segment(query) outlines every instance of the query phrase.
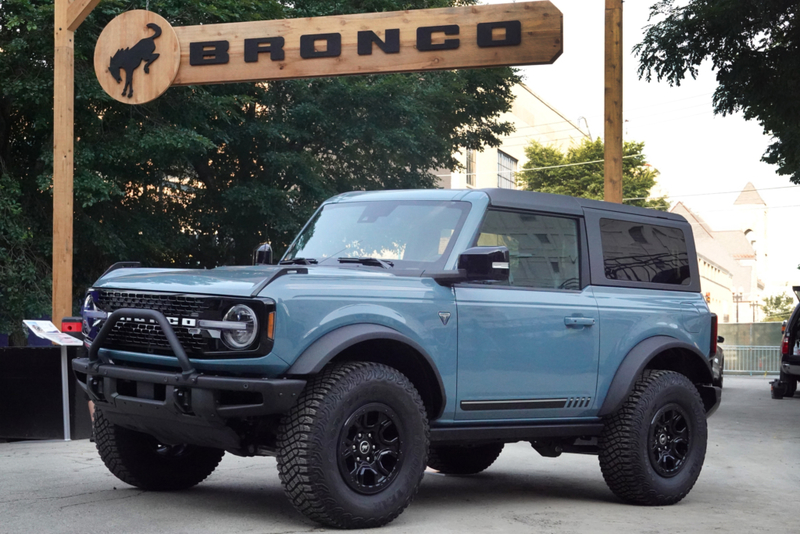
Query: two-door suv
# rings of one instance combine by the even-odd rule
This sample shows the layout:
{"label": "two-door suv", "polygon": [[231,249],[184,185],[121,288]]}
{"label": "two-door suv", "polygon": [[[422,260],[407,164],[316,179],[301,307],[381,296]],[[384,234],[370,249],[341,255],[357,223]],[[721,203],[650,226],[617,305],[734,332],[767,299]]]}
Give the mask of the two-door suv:
{"label": "two-door suv", "polygon": [[198,484],[214,470],[225,451],[242,456],[275,455],[286,496],[302,514],[325,525],[348,528],[382,526],[400,514],[413,499],[427,465],[445,474],[475,474],[490,466],[508,442],[528,441],[543,456],[554,457],[564,452],[597,454],[609,488],[624,501],[650,505],[671,505],[686,496],[699,476],[706,452],[707,418],[720,403],[721,390],[713,386],[709,358],[717,345],[716,321],[701,295],[697,259],[690,225],[678,215],[595,201],[539,193],[494,189],[357,192],[339,195],[323,204],[289,247],[279,264],[188,270],[123,267],[110,270],[89,289],[82,312],[89,357],[73,360],[74,373],[96,405],[95,429],[98,452],[114,476],[141,489],[177,490]]}

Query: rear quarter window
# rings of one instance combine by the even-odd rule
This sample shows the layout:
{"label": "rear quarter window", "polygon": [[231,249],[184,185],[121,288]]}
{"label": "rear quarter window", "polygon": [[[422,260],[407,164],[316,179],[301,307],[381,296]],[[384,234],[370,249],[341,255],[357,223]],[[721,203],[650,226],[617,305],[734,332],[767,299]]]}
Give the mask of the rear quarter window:
{"label": "rear quarter window", "polygon": [[601,218],[599,224],[602,246],[604,276],[608,280],[663,284],[679,286],[687,286],[691,284],[690,264],[684,232],[678,228],[615,219]]}

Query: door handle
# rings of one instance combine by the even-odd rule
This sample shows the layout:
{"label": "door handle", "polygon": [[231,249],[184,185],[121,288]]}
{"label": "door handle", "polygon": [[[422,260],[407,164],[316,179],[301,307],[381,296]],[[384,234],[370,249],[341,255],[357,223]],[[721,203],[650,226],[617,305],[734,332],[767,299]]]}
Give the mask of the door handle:
{"label": "door handle", "polygon": [[588,317],[565,317],[564,322],[567,327],[574,327],[593,326],[595,323],[595,319]]}

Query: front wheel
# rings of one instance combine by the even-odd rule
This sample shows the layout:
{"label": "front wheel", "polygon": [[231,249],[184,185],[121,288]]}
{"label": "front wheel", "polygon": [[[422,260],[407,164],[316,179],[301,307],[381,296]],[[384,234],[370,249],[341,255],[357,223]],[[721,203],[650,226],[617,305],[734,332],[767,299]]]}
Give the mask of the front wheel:
{"label": "front wheel", "polygon": [[285,493],[296,509],[314,521],[336,528],[366,528],[382,526],[393,520],[408,506],[415,495],[423,476],[427,458],[429,429],[425,409],[417,391],[407,378],[397,370],[381,364],[353,362],[330,366],[309,381],[296,405],[282,420],[278,433],[278,469]]}
{"label": "front wheel", "polygon": [[636,383],[632,392],[621,408],[605,420],[605,427],[599,441],[600,451],[599,458],[602,474],[611,491],[626,502],[647,505],[667,505],[677,503],[689,493],[699,476],[705,458],[707,439],[707,425],[702,401],[696,388],[685,376],[675,372],[658,370],[646,372]]}
{"label": "front wheel", "polygon": [[171,445],[161,443],[155,438],[147,434],[127,429],[112,423],[105,417],[101,409],[95,407],[94,418],[94,427],[96,447],[104,463],[111,473],[127,484],[146,490],[177,490],[186,489],[200,483],[214,471],[224,454],[225,450],[183,444]]}

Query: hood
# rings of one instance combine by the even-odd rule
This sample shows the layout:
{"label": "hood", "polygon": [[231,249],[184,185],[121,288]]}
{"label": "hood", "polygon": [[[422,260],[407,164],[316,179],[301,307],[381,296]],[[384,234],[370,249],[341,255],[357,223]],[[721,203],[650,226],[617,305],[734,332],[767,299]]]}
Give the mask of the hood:
{"label": "hood", "polygon": [[278,266],[261,265],[253,266],[220,267],[213,269],[171,269],[127,268],[114,270],[99,279],[92,287],[99,289],[115,289],[229,296],[247,297],[283,268]]}
{"label": "hood", "polygon": [[260,265],[258,266],[245,266],[223,267],[208,270],[202,269],[175,269],[129,268],[117,269],[100,278],[92,287],[96,289],[113,289],[163,292],[174,293],[245,297],[255,296],[276,279],[285,274],[307,274],[324,281],[328,277],[342,278],[377,279],[401,275],[419,277],[420,271],[386,270],[354,265],[346,267],[340,266],[304,266],[286,265],[282,266]]}

